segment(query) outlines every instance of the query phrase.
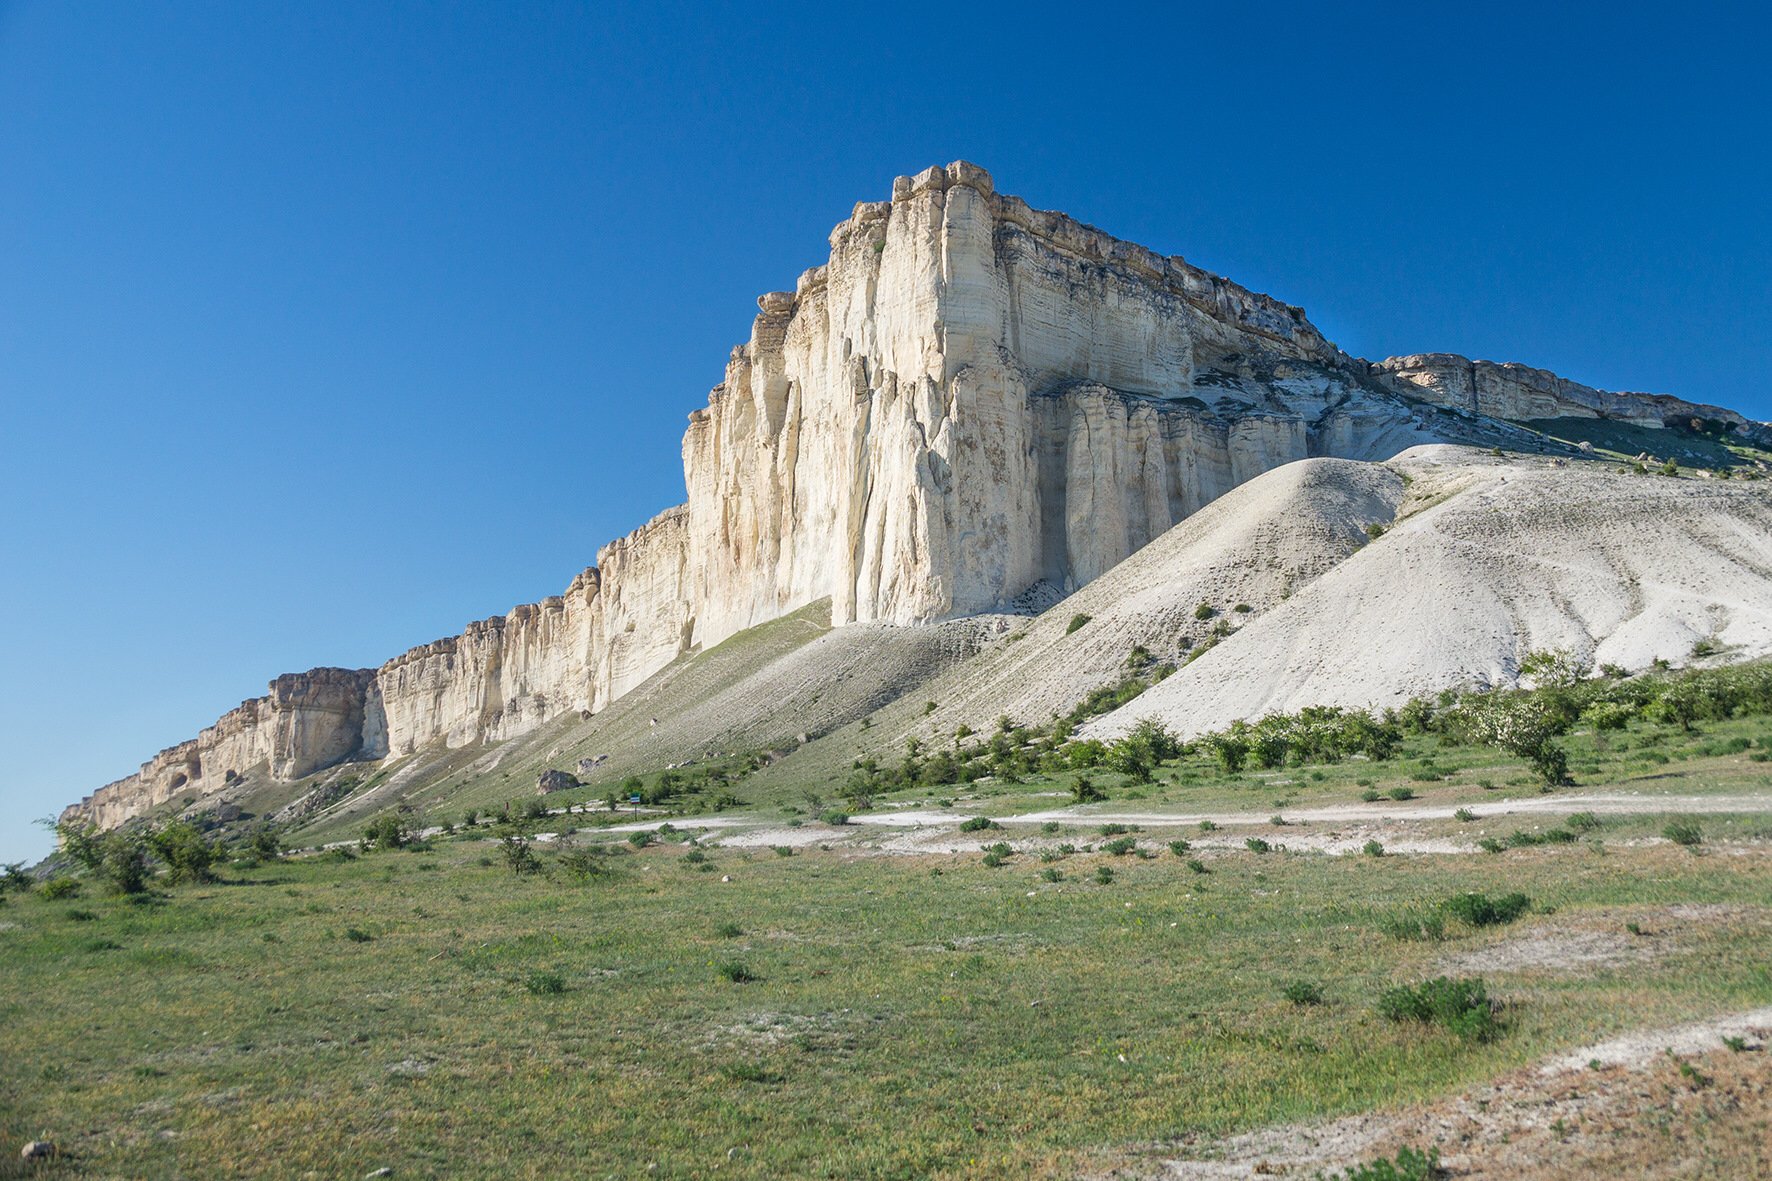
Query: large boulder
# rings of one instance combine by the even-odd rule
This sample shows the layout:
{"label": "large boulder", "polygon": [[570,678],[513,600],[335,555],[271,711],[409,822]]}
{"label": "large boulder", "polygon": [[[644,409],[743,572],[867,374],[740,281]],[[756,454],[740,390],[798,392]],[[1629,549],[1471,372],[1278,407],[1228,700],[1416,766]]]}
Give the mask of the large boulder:
{"label": "large boulder", "polygon": [[547,795],[559,791],[581,786],[580,780],[574,775],[565,771],[554,769],[546,769],[538,776],[538,794]]}

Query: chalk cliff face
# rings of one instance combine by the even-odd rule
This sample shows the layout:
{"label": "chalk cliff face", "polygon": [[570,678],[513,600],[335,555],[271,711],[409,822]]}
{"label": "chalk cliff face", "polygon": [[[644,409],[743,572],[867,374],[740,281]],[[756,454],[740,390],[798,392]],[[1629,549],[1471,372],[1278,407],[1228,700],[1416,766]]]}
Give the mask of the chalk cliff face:
{"label": "chalk cliff face", "polygon": [[434,744],[459,747],[513,738],[564,712],[598,711],[680,655],[828,596],[834,622],[919,623],[957,615],[1040,605],[1091,580],[1226,491],[1271,468],[1313,455],[1378,460],[1425,442],[1534,445],[1499,419],[1597,413],[1650,424],[1687,412],[1757,428],[1729,412],[1664,398],[1599,392],[1541,371],[1433,354],[1369,364],[1337,350],[1293,307],[996,191],[983,170],[962,162],[895,181],[890,201],[861,204],[831,232],[829,261],[802,274],[794,291],[764,294],[748,342],[734,349],[706,407],[691,415],[682,450],[688,500],[609,546],[563,593],[407,652],[374,670],[321,669],[277,678],[270,690],[67,811],[108,827],[172,799],[219,797],[244,775],[294,780],[343,761],[402,757]]}
{"label": "chalk cliff face", "polygon": [[832,232],[830,262],[802,275],[795,291],[763,296],[749,343],[735,350],[707,408],[694,414],[684,442],[696,640],[705,643],[829,595],[835,621],[917,622],[1010,606],[1040,583],[1060,592],[1086,582],[1206,502],[1263,470],[1313,454],[1361,454],[1381,435],[1392,449],[1444,436],[1420,422],[1419,407],[1322,338],[1298,309],[995,191],[983,171],[962,163],[896,181],[891,202],[863,203]]}
{"label": "chalk cliff face", "polygon": [[1562,377],[1549,371],[1519,364],[1469,359],[1456,354],[1432,353],[1390,358],[1374,364],[1372,371],[1409,383],[1425,401],[1497,418],[1521,420],[1572,417],[1613,419],[1655,428],[1697,419],[1723,423],[1744,439],[1761,444],[1772,442],[1772,430],[1727,408],[1691,402],[1670,395],[1603,391]]}

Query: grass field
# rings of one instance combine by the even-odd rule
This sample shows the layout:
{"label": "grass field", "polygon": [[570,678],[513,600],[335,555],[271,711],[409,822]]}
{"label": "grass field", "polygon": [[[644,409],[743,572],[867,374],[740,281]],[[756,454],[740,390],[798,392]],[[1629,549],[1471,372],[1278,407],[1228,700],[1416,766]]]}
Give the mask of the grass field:
{"label": "grass field", "polygon": [[[1499,855],[1386,858],[1216,853],[1197,874],[1181,858],[1078,855],[1047,863],[1023,853],[992,869],[976,855],[909,858],[625,845],[586,883],[560,871],[513,876],[493,841],[476,837],[340,860],[315,856],[227,870],[225,883],[160,891],[148,899],[16,897],[1,910],[0,1101],[7,1141],[45,1134],[73,1153],[52,1167],[67,1176],[360,1176],[387,1165],[400,1177],[1071,1175],[1102,1148],[1383,1106],[1443,1092],[1614,1030],[1772,1003],[1772,858],[1763,844],[1528,847]],[[1373,1006],[1385,987],[1438,974],[1449,956],[1522,936],[1575,929],[1604,931],[1641,949],[1623,964],[1594,970],[1490,973],[1506,1030],[1487,1044],[1378,1017]],[[1533,911],[1502,929],[1452,929],[1443,942],[1398,940],[1382,933],[1388,916],[1467,890],[1528,893]],[[1320,988],[1323,1004],[1293,1004],[1281,993],[1299,979]]]}
{"label": "grass field", "polygon": [[[215,1177],[475,1176],[861,1177],[1147,1175],[1183,1147],[1250,1130],[1436,1101],[1611,1035],[1772,1006],[1772,719],[1759,714],[1679,726],[1638,716],[1621,730],[1562,735],[1574,783],[1549,789],[1516,755],[1409,732],[1396,756],[1227,773],[1202,753],[1169,759],[1144,782],[1094,766],[1086,771],[1107,799],[1073,807],[1080,770],[890,791],[858,801],[839,783],[736,779],[744,803],[712,813],[697,794],[648,813],[559,812],[441,832],[409,848],[234,860],[216,881],[114,897],[85,877],[70,895],[0,893],[0,1175]],[[1764,1160],[1763,1070],[1746,1058],[1664,1071],[1697,1134],[1664,1119],[1647,1124],[1701,1148],[1699,1175],[1732,1176]],[[1482,978],[1501,1025],[1386,1019],[1387,991],[1444,975]],[[1659,1175],[1630,1161],[1657,1152],[1608,1132],[1594,1159],[1618,1176]],[[505,836],[576,830],[573,842],[535,841],[535,872],[514,873]],[[1609,1083],[1608,1126],[1633,1127],[1642,1099],[1644,1083]],[[65,1155],[39,1166],[20,1164],[17,1143],[52,1139]],[[857,808],[856,823],[832,823],[829,805]],[[595,788],[546,801],[588,804]]]}

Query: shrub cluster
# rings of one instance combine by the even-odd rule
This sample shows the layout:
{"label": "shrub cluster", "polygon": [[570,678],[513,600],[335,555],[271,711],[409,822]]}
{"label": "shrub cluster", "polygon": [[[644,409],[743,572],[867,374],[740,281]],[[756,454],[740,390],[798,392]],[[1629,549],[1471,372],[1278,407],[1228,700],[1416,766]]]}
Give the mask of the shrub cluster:
{"label": "shrub cluster", "polygon": [[1500,1031],[1495,1004],[1487,995],[1482,978],[1454,978],[1441,976],[1414,986],[1404,985],[1387,990],[1381,996],[1377,1007],[1380,1015],[1389,1020],[1438,1024],[1468,1041],[1488,1041]]}

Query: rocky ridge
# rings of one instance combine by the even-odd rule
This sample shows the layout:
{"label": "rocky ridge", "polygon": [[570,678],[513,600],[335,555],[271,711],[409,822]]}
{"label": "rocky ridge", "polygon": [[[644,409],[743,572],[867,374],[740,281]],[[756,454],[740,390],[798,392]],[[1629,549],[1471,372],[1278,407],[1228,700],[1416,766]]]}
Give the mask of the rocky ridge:
{"label": "rocky ridge", "polygon": [[1046,604],[1084,585],[1229,490],[1270,469],[1313,456],[1380,460],[1419,443],[1459,442],[1537,449],[1540,439],[1499,419],[1583,414],[1657,425],[1673,414],[1713,418],[1745,433],[1764,429],[1728,411],[1648,395],[1608,394],[1537,371],[1433,354],[1369,364],[1340,351],[1293,306],[1002,193],[982,169],[962,162],[895,180],[890,201],[861,203],[831,232],[829,261],[802,274],[794,290],[763,295],[748,341],[734,349],[705,409],[692,413],[682,448],[688,500],[607,547],[562,595],[517,608],[367,670],[318,669],[282,677],[192,740],[170,748],[65,812],[109,827],[172,799],[218,797],[248,774],[289,781],[343,761],[402,757],[438,743],[457,748],[516,737],[565,712],[596,713],[681,655],[828,598],[833,623],[911,624]]}

